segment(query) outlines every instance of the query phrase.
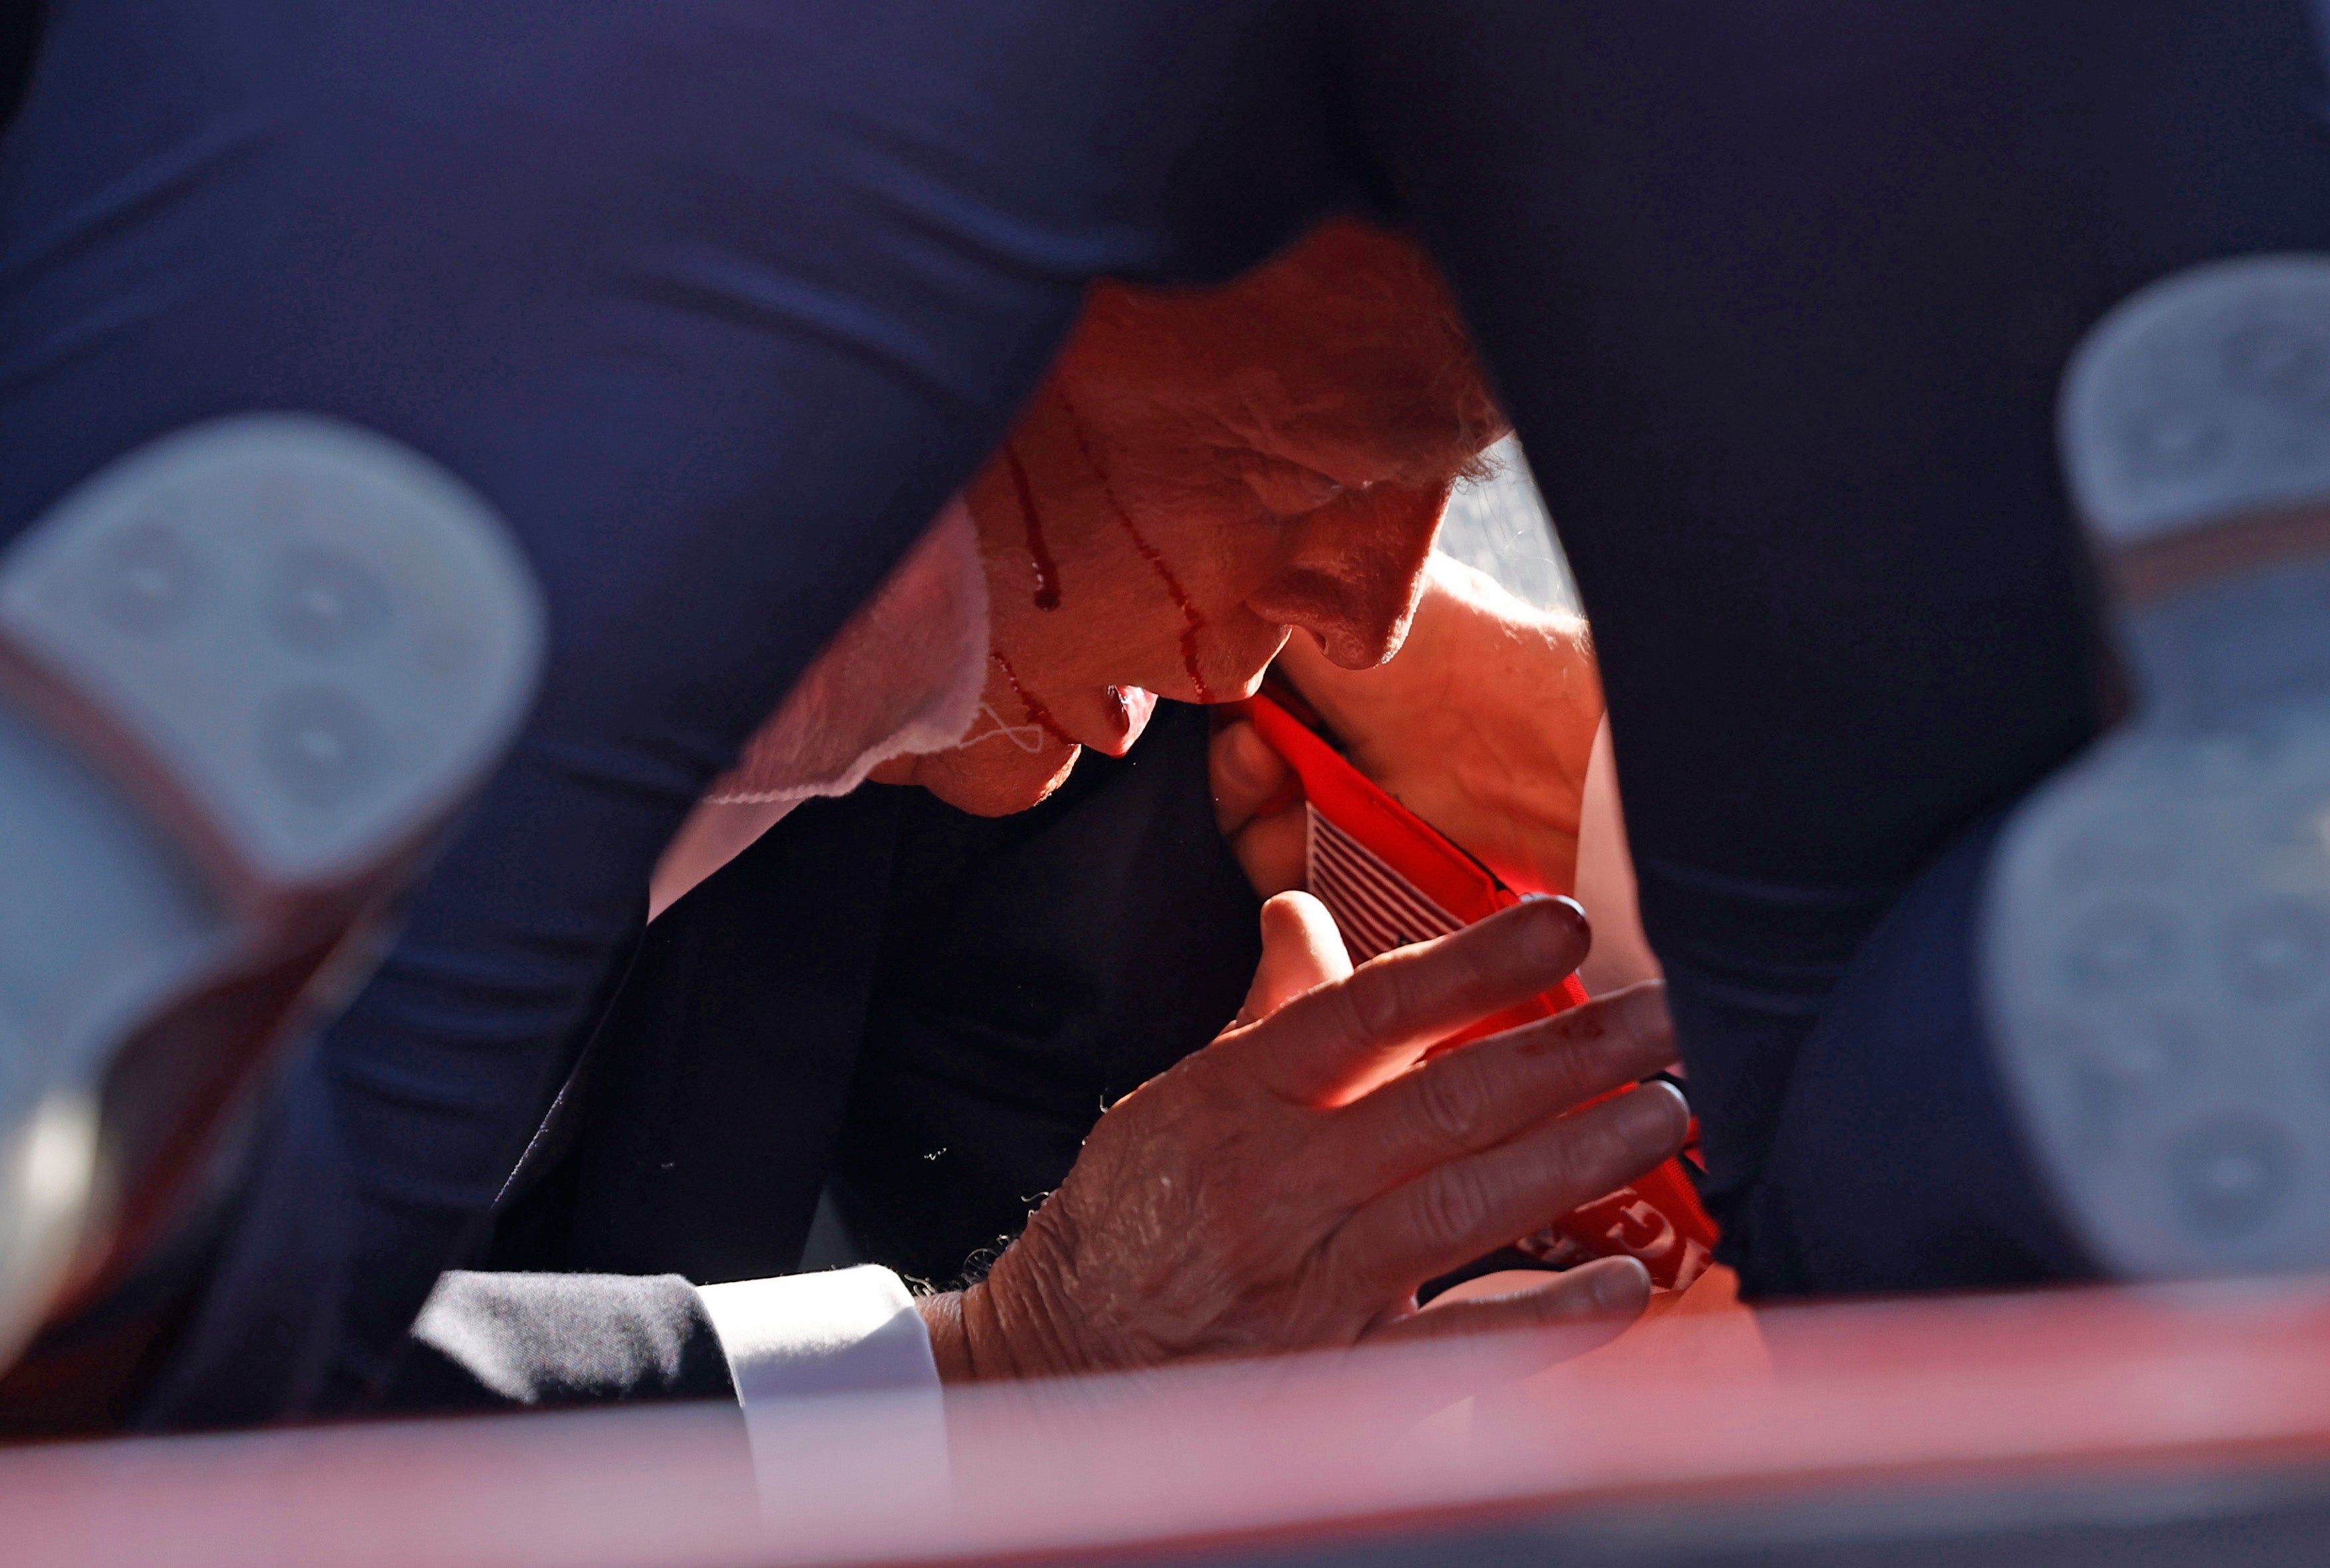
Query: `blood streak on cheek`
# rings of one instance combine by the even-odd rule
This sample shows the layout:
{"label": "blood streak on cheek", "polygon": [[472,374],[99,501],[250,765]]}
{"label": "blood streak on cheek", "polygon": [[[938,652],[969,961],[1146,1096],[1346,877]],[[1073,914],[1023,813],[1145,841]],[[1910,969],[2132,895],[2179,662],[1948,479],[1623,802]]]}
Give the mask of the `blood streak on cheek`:
{"label": "blood streak on cheek", "polygon": [[999,650],[990,649],[990,657],[1005,675],[1014,694],[1027,713],[1029,721],[1062,744],[1072,748],[1080,744],[1062,730],[1043,703],[1026,690],[1008,659]]}
{"label": "blood streak on cheek", "polygon": [[1121,527],[1160,578],[1166,591],[1184,619],[1179,647],[1185,669],[1200,704],[1215,701],[1199,666],[1198,637],[1208,625],[1160,550],[1144,535],[1118,498],[1108,476],[1089,445],[1081,419],[1076,416],[1073,404],[1067,404],[1072,426],[1082,455],[1100,482],[1104,497]]}
{"label": "blood streak on cheek", "polygon": [[1048,611],[1059,609],[1061,599],[1056,564],[1049,551],[1028,477],[1014,449],[1007,443],[1003,454],[1025,522],[1028,549],[1037,582],[1033,600],[1037,609]]}

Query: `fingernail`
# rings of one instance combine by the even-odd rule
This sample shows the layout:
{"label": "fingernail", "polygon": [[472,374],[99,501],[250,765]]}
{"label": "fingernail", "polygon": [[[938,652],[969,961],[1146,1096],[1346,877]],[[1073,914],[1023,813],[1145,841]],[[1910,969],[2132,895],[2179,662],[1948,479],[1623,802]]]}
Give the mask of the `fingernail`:
{"label": "fingernail", "polygon": [[1670,1083],[1655,1081],[1621,1097],[1614,1103],[1618,1132],[1632,1154],[1646,1159],[1662,1157],[1681,1142],[1689,1126],[1689,1111],[1682,1095]]}
{"label": "fingernail", "polygon": [[1572,898],[1532,893],[1523,896],[1522,904],[1559,906],[1567,914],[1568,920],[1556,920],[1540,916],[1537,921],[1535,940],[1543,964],[1567,969],[1574,968],[1578,938],[1590,931],[1590,923],[1582,907]]}
{"label": "fingernail", "polygon": [[1630,1309],[1639,1305],[1650,1291],[1651,1280],[1646,1268],[1637,1259],[1624,1257],[1608,1260],[1596,1270],[1593,1290],[1596,1309],[1604,1312],[1615,1312]]}

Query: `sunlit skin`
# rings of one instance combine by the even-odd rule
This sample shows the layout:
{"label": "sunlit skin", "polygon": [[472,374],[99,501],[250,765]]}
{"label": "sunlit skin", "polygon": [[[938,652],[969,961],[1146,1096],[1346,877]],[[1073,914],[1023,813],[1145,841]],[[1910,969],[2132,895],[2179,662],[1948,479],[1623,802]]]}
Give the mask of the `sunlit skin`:
{"label": "sunlit skin", "polygon": [[958,807],[990,816],[1027,808],[1064,781],[1084,746],[1121,756],[1139,735],[1156,696],[1215,703],[1248,695],[1290,635],[1302,631],[1335,666],[1357,669],[1378,665],[1401,646],[1450,489],[1503,429],[1435,276],[1406,241],[1352,224],[1337,224],[1232,288],[1193,296],[1099,287],[1075,338],[998,455],[967,490],[990,589],[992,651],[982,715],[961,746],[888,766],[877,779],[920,784]]}

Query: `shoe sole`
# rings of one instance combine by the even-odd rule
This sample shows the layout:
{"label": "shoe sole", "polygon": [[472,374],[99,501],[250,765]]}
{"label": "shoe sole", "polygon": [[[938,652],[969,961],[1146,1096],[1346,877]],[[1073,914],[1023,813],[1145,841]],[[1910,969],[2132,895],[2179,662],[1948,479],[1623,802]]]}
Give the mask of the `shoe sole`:
{"label": "shoe sole", "polygon": [[310,1010],[369,971],[371,948],[359,940],[457,807],[484,777],[523,718],[543,654],[543,614],[535,581],[488,505],[425,458],[378,436],[318,417],[239,416],[171,435],[117,462],[65,497],[0,560],[0,1365],[66,1294],[98,1289],[162,1224],[212,1148],[208,1137],[306,997]]}
{"label": "shoe sole", "polygon": [[[2123,1277],[2178,1277],[2330,1267],[2330,562],[2319,546],[2186,581],[2122,616],[2123,642],[2141,694],[2141,711],[2027,799],[2003,831],[1990,870],[1980,949],[1984,992],[1996,1057],[2059,1205],[2102,1263]],[[2330,258],[2274,257],[2212,265],[2153,286],[2108,316],[2075,359],[2062,410],[2066,468],[2090,525],[2114,562],[2143,549],[2212,547],[2267,517],[2330,511]]]}

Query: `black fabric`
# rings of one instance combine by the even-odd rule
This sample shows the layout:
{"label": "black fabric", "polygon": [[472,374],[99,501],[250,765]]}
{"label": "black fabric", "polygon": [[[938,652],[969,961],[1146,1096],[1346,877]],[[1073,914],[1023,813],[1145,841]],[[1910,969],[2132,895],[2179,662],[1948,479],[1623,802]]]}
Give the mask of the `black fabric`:
{"label": "black fabric", "polygon": [[688,1399],[736,1399],[718,1337],[694,1286],[676,1275],[636,1277],[450,1271],[441,1278],[412,1330],[412,1344],[385,1394],[385,1409],[431,1412]]}
{"label": "black fabric", "polygon": [[1205,770],[1209,722],[1203,710],[1167,702],[1125,760],[1088,755],[1058,795],[1030,812],[994,820],[961,813],[919,789],[868,786],[842,800],[809,802],[658,919],[589,1049],[573,1132],[563,1153],[505,1204],[488,1258],[492,1268],[678,1273],[701,1282],[769,1276],[796,1267],[819,1192],[830,1183],[868,1257],[923,1280],[951,1281],[980,1251],[1016,1233],[1030,1204],[1062,1178],[1103,1106],[1205,1043],[1236,1013],[1259,956],[1256,901],[1214,826]]}
{"label": "black fabric", "polygon": [[982,1249],[1018,1234],[1031,1207],[1063,1178],[1103,1107],[1208,1042],[1236,1015],[1259,959],[1258,901],[1214,824],[1207,771],[1208,716],[1200,709],[1161,703],[1148,733],[1123,762],[1087,757],[1091,777],[1033,816],[982,823],[923,795],[903,818],[879,972],[840,1142],[838,1192],[843,1214],[869,1254],[911,1276],[947,1283]]}
{"label": "black fabric", "polygon": [[897,817],[909,791],[873,786],[845,798],[810,800],[650,924],[544,1138],[563,1147],[538,1174],[526,1169],[497,1219],[494,1267],[683,1273],[701,1282],[762,1277],[793,1269],[830,1163],[876,959]]}
{"label": "black fabric", "polygon": [[41,35],[46,24],[48,7],[44,0],[0,0],[0,134],[4,134],[24,97]]}

